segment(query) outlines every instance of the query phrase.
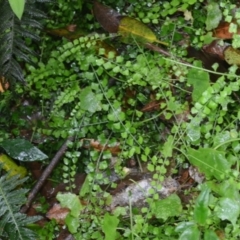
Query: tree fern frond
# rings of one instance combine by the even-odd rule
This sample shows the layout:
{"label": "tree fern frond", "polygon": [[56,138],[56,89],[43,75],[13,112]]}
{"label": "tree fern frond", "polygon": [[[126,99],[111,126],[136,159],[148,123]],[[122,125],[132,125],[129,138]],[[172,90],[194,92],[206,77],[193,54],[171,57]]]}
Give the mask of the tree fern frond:
{"label": "tree fern frond", "polygon": [[44,13],[41,11],[37,9],[35,9],[37,8],[33,6],[35,5],[28,5],[28,6],[26,9],[25,7],[24,14],[30,15],[29,16],[37,18],[42,19],[46,17]]}
{"label": "tree fern frond", "polygon": [[[41,24],[40,20],[45,17],[45,14],[37,9],[36,8],[35,1],[27,0],[25,5],[25,9],[21,21],[14,15],[10,6],[8,0],[0,0],[0,43],[0,79],[6,79],[6,81],[24,81],[23,71],[18,61],[24,61],[22,62],[32,63],[31,58],[32,56],[36,56],[35,52],[27,45],[25,39],[30,39],[34,41],[39,41],[40,39],[36,30],[41,29]],[[1,77],[4,76],[4,78]]]}
{"label": "tree fern frond", "polygon": [[32,40],[39,41],[40,39],[41,38],[32,31],[27,30],[29,29],[24,28],[24,31],[23,28],[18,28],[20,29],[16,29],[15,32],[15,33],[24,38],[31,38]]}
{"label": "tree fern frond", "polygon": [[27,18],[29,19],[26,18],[22,20],[21,24],[24,26],[30,26],[35,28],[40,29],[42,28],[42,24],[39,22],[33,19]]}
{"label": "tree fern frond", "polygon": [[0,215],[0,237],[7,237],[7,239],[12,240],[18,239],[23,240],[35,240],[36,238],[34,232],[27,228],[28,225],[39,220],[41,217],[30,217],[20,212],[20,208],[26,201],[26,194],[27,190],[19,187],[25,182],[27,178],[21,179],[17,176],[11,177],[7,174],[0,177],[0,210],[1,208]]}

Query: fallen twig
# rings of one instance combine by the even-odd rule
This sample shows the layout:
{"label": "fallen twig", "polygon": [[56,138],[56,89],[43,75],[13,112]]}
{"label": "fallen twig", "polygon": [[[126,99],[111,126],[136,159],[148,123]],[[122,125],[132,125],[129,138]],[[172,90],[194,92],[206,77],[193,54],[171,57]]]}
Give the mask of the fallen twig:
{"label": "fallen twig", "polygon": [[73,140],[73,137],[71,137],[67,139],[59,150],[53,158],[50,163],[46,168],[39,179],[34,187],[29,194],[28,197],[26,204],[22,207],[21,211],[22,213],[26,213],[26,212],[35,198],[41,188],[48,177],[52,172],[55,167],[61,158],[64,154],[67,149],[67,142]]}

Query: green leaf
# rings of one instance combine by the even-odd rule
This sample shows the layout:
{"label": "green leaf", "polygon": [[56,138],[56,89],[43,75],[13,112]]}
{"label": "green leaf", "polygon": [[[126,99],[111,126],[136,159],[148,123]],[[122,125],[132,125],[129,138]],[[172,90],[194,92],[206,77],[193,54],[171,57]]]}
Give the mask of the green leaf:
{"label": "green leaf", "polygon": [[207,14],[206,25],[206,29],[209,31],[216,28],[219,24],[222,18],[222,12],[219,7],[219,3],[213,1],[209,1],[211,2],[207,5]]}
{"label": "green leaf", "polygon": [[223,152],[208,148],[200,148],[197,150],[190,148],[188,150],[188,155],[190,163],[199,168],[200,172],[204,173],[206,176],[210,177],[214,177],[219,180],[223,179],[224,174],[227,174],[230,170],[230,165],[226,159],[225,157],[225,153]]}
{"label": "green leaf", "polygon": [[187,77],[187,82],[193,86],[193,91],[192,95],[193,101],[197,101],[201,96],[204,91],[210,86],[210,80],[208,72],[201,70],[193,68],[189,69]]}
{"label": "green leaf", "polygon": [[200,233],[199,229],[195,226],[192,226],[188,228],[180,235],[179,240],[199,240],[200,238]]}
{"label": "green leaf", "polygon": [[70,193],[58,193],[56,199],[60,202],[62,207],[66,207],[70,209],[71,212],[69,213],[74,217],[78,217],[80,215],[80,211],[84,208],[83,207],[78,196],[75,194],[68,192]]}
{"label": "green leaf", "polygon": [[237,186],[236,182],[229,181],[225,181],[223,182],[217,183],[214,181],[210,181],[207,183],[211,190],[213,191],[222,197],[227,197],[233,200],[239,200],[239,193],[238,184]]}
{"label": "green leaf", "polygon": [[36,147],[33,145],[28,141],[24,139],[7,139],[0,143],[0,147],[2,147],[9,156],[20,161],[24,161],[28,162],[33,161],[42,161],[48,158],[48,156],[46,155]]}
{"label": "green leaf", "polygon": [[93,93],[91,87],[87,87],[83,89],[80,94],[81,106],[80,104],[81,109],[86,110],[92,113],[97,112],[95,111],[101,110],[100,102],[95,93]]}
{"label": "green leaf", "polygon": [[204,236],[204,240],[219,240],[219,238],[215,232],[211,230],[207,229],[206,231],[205,229]]}
{"label": "green leaf", "polygon": [[164,199],[157,201],[152,207],[154,208],[153,212],[155,213],[155,217],[158,218],[165,220],[170,217],[177,216],[182,212],[182,207],[180,198],[175,194],[173,194],[168,197]]}
{"label": "green leaf", "polygon": [[119,219],[115,216],[113,216],[108,213],[107,212],[104,216],[104,218],[102,224],[102,229],[105,235],[105,240],[111,240],[116,239],[116,233],[117,235],[116,229],[119,223]]}
{"label": "green leaf", "polygon": [[216,206],[215,210],[218,217],[223,220],[228,220],[234,225],[235,225],[240,213],[240,211],[239,202],[231,199],[229,198],[223,198],[218,202],[220,203]]}
{"label": "green leaf", "polygon": [[206,186],[204,186],[204,187],[197,199],[196,202],[194,210],[194,218],[197,223],[201,224],[205,224],[209,214],[209,210],[208,206],[210,197],[210,189]]}
{"label": "green leaf", "polygon": [[25,0],[8,0],[11,7],[16,16],[19,18],[20,21],[22,16],[23,15],[25,3]]}

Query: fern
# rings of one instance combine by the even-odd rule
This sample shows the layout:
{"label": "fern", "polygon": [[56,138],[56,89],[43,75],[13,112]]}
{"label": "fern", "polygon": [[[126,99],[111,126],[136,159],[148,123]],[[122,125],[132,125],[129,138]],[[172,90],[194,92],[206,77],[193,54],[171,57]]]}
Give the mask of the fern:
{"label": "fern", "polygon": [[20,208],[26,201],[26,197],[25,197],[27,190],[19,187],[21,185],[26,181],[26,178],[20,180],[18,176],[10,177],[9,178],[9,173],[0,177],[0,210],[1,208],[0,215],[0,238],[12,240],[27,240],[36,239],[35,233],[26,226],[40,219],[40,217],[30,217],[20,212]]}
{"label": "fern", "polygon": [[0,80],[3,84],[5,82],[24,81],[23,71],[20,65],[21,62],[33,63],[31,60],[31,56],[36,56],[36,54],[30,47],[26,45],[26,39],[37,41],[40,39],[38,35],[36,30],[41,29],[40,19],[44,18],[45,16],[41,11],[37,10],[35,5],[35,1],[26,1],[24,13],[22,19],[20,20],[15,16],[9,4],[8,0],[0,0],[0,43]]}

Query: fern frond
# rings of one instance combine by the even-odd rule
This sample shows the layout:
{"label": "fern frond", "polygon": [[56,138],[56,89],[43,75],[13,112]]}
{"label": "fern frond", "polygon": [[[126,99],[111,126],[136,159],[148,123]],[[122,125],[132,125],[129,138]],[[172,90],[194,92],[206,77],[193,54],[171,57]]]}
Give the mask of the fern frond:
{"label": "fern frond", "polygon": [[26,44],[26,39],[30,39],[34,41],[39,41],[40,39],[38,35],[39,31],[38,31],[42,26],[40,20],[45,19],[45,14],[36,8],[35,1],[30,0],[26,1],[24,13],[20,21],[14,14],[9,4],[9,0],[0,0],[0,43],[0,80],[5,78],[5,81],[24,81],[23,72],[19,61],[23,62],[32,63],[31,58],[37,54]]}
{"label": "fern frond", "polygon": [[20,208],[26,201],[26,197],[27,189],[17,188],[21,185],[26,181],[27,178],[21,179],[17,176],[10,177],[9,174],[7,174],[0,177],[0,210],[1,208],[0,215],[0,237],[3,237],[12,240],[18,239],[23,240],[27,240],[36,239],[34,232],[27,228],[28,225],[40,219],[40,217],[30,217],[20,212]]}

